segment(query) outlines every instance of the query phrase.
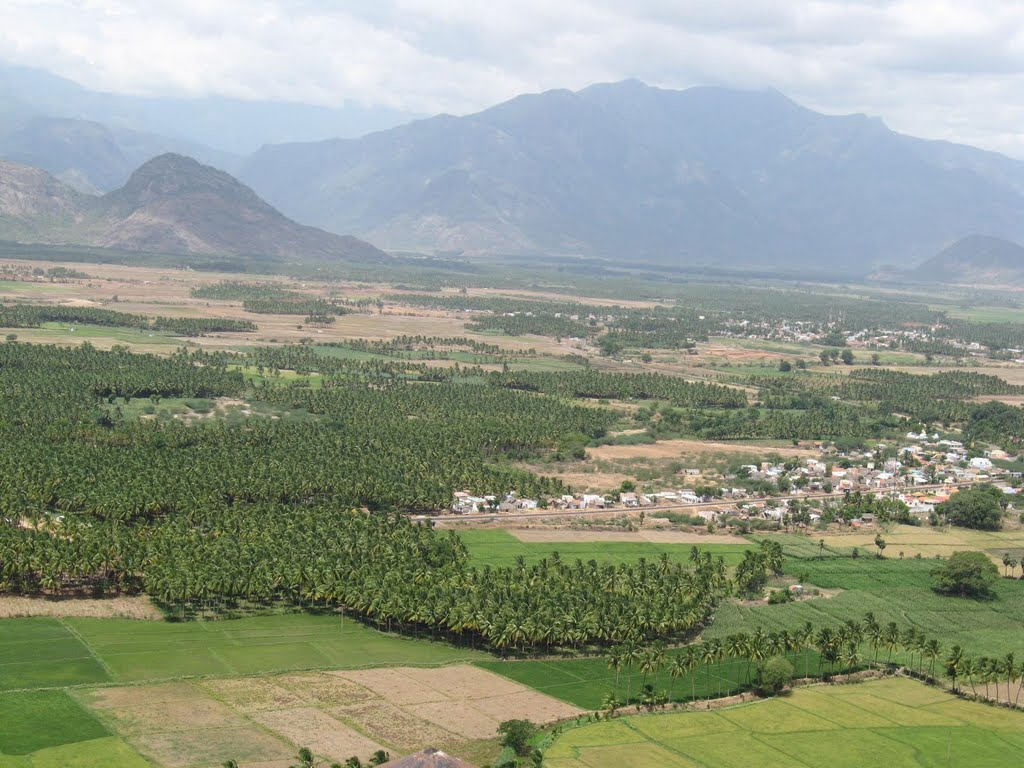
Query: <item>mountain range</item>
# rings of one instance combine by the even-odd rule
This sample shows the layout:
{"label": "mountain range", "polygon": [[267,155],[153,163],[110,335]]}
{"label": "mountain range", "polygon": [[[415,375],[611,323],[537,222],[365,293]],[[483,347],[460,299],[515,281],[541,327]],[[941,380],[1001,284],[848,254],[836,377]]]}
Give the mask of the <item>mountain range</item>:
{"label": "mountain range", "polygon": [[300,225],[282,215],[229,174],[180,155],[163,154],[147,162],[134,171],[124,186],[103,196],[85,195],[40,169],[0,160],[0,238],[27,243],[75,244],[120,250],[173,254],[229,255],[267,258],[283,262],[348,261],[367,263],[390,261],[390,257],[364,241]]}
{"label": "mountain range", "polygon": [[946,284],[955,283],[994,286],[1024,286],[1024,246],[1008,240],[984,235],[973,234],[957,241],[917,267],[912,276],[917,282]]}
{"label": "mountain range", "polygon": [[468,117],[439,116],[356,139],[263,147],[240,168],[239,176],[287,214],[330,230],[355,232],[385,247],[495,253],[575,254],[676,265],[778,265],[826,267],[842,274],[862,273],[879,262],[903,265],[920,262],[951,242],[974,231],[1012,238],[1024,236],[1024,163],[973,148],[912,138],[891,131],[879,120],[860,115],[826,116],[802,107],[776,92],[747,92],[709,87],[672,92],[631,81],[590,87],[578,92],[554,91],[521,97]]}
{"label": "mountain range", "polygon": [[[663,268],[777,269],[858,278],[881,268],[903,274],[969,234],[1024,241],[1024,162],[962,145],[923,140],[890,131],[880,119],[859,115],[829,116],[806,109],[775,91],[692,88],[681,92],[650,87],[636,80],[525,95],[469,116],[438,115],[356,137],[269,144],[248,155],[211,149],[197,133],[171,138],[144,130],[153,124],[124,118],[142,110],[130,97],[103,97],[72,90],[69,103],[91,105],[76,116],[39,115],[49,107],[37,101],[29,110],[35,122],[10,117],[29,98],[24,85],[9,89],[17,99],[0,108],[0,128],[23,120],[19,130],[0,131],[0,156],[45,168],[80,192],[106,192],[99,200],[118,199],[115,190],[151,154],[186,154],[234,173],[250,189],[290,218],[331,232],[351,233],[388,250],[496,258],[582,258]],[[137,232],[128,239],[137,244],[163,243],[164,234],[148,240]],[[90,228],[91,242],[117,240]],[[214,238],[209,231],[197,240],[213,248]],[[128,98],[133,109],[109,106]],[[225,122],[237,114],[225,106]]]}

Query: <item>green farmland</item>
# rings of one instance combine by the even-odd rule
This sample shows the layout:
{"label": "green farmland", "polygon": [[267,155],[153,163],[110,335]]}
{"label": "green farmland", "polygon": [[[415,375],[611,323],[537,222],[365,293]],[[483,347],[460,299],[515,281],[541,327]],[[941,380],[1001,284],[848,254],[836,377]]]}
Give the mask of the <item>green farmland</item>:
{"label": "green farmland", "polygon": [[119,738],[112,736],[103,724],[64,690],[0,692],[0,768],[99,768],[109,766],[121,768],[144,768],[150,764]]}
{"label": "green farmland", "polygon": [[[485,530],[460,530],[459,535],[466,545],[475,564],[496,567],[516,566],[516,557],[522,556],[528,566],[534,564],[556,552],[566,562],[595,560],[603,564],[618,564],[636,562],[641,558],[646,558],[649,563],[665,553],[675,562],[686,563],[693,548],[692,544],[663,544],[639,540],[634,542],[523,542],[504,529]],[[744,551],[755,548],[756,544],[710,544],[699,546],[700,550],[709,552],[714,556],[723,558],[727,566],[734,566],[741,560]]]}
{"label": "green farmland", "polygon": [[484,653],[380,633],[353,620],[332,616],[290,614],[212,622],[196,621],[179,623],[108,619],[7,619],[0,622],[0,690],[54,688],[94,683],[173,679],[188,677],[241,675],[316,668],[350,668],[393,665],[432,665],[487,658]]}
{"label": "green farmland", "polygon": [[930,573],[936,562],[923,559],[879,559],[866,552],[856,559],[827,550],[824,559],[815,559],[812,546],[802,539],[798,543],[807,551],[790,548],[787,553],[800,552],[804,557],[786,557],[784,568],[787,574],[816,587],[838,591],[833,597],[812,599],[781,605],[747,605],[728,601],[716,609],[716,617],[704,635],[709,638],[723,638],[734,632],[750,632],[757,626],[769,631],[798,628],[809,621],[815,626],[837,625],[848,619],[861,619],[869,610],[881,624],[895,622],[901,626],[910,626],[940,640],[946,648],[958,643],[970,654],[1003,655],[1008,652],[1020,653],[1021,627],[1024,623],[1024,583],[1019,580],[1000,580],[995,584],[995,599],[982,601],[940,596],[932,591]]}
{"label": "green farmland", "polygon": [[598,766],[688,768],[758,768],[762,766],[829,766],[839,768],[879,765],[895,768],[954,766],[995,768],[1011,764],[1024,746],[1024,714],[960,700],[943,691],[904,679],[887,679],[854,685],[804,688],[783,697],[712,711],[663,714],[629,717],[586,725],[562,734],[545,753],[544,765],[553,768],[591,768]]}
{"label": "green farmland", "polygon": [[[615,690],[619,699],[624,701],[627,691],[627,674],[620,673],[616,689],[616,676],[604,657],[593,657],[558,660],[494,661],[477,662],[478,666],[497,673],[547,694],[585,709],[599,710],[606,696]],[[674,680],[664,671],[646,678],[635,669],[630,676],[630,699],[635,700],[645,682],[651,684],[656,691],[665,692],[674,701],[686,701],[727,696],[748,688],[747,674],[756,674],[756,668],[751,668],[745,659],[726,658],[708,665],[700,664],[692,671]],[[818,654],[811,649],[789,657],[798,672],[815,674],[818,663]]]}

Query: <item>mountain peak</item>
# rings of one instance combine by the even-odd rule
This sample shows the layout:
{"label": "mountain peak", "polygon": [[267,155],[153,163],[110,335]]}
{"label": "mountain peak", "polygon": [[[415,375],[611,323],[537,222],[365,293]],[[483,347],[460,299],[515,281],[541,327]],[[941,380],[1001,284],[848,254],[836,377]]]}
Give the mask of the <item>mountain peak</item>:
{"label": "mountain peak", "polygon": [[46,238],[59,231],[59,240],[131,251],[242,256],[298,260],[326,260],[347,259],[381,263],[388,256],[364,241],[301,225],[284,216],[231,175],[183,155],[168,152],[151,159],[134,171],[123,187],[100,198],[81,196],[41,170],[0,162],[0,216],[8,217],[2,229],[29,242],[51,242]]}

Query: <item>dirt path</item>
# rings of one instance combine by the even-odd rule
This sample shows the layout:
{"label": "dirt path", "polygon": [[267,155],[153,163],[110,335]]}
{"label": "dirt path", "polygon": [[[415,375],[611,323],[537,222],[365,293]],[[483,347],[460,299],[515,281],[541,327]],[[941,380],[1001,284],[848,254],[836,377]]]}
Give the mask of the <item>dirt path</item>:
{"label": "dirt path", "polygon": [[680,439],[674,439],[649,444],[629,445],[608,445],[587,449],[588,458],[599,460],[647,458],[652,459],[676,458],[685,455],[716,453],[749,454],[764,455],[774,453],[784,456],[797,457],[819,457],[821,452],[814,448],[801,448],[789,446],[776,447],[754,444],[720,442]]}
{"label": "dirt path", "polygon": [[163,616],[147,597],[119,597],[102,599],[80,598],[64,598],[56,599],[37,597],[3,596],[0,600],[0,618],[30,617],[89,618],[123,618],[145,620],[162,620]]}

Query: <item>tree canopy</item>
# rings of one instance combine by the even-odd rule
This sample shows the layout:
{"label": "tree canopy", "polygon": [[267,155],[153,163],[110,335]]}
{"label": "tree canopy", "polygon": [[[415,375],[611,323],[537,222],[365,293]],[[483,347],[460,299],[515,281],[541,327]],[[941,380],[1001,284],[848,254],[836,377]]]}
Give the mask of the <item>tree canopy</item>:
{"label": "tree canopy", "polygon": [[993,586],[998,578],[998,569],[984,553],[975,551],[968,552],[954,552],[949,559],[932,570],[932,589],[941,594],[961,597],[982,598],[989,598],[993,596]]}

